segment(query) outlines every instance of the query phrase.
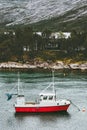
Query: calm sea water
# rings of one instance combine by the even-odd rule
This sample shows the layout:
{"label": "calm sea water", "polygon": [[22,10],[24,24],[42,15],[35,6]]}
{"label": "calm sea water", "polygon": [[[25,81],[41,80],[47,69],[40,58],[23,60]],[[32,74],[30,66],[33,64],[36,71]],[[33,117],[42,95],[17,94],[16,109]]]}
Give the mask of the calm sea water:
{"label": "calm sea water", "polygon": [[[14,108],[13,103],[14,105],[15,99],[17,97],[13,96],[13,98],[9,101],[7,101],[6,93],[10,92],[11,93],[16,93],[17,89],[16,90],[17,77],[17,73],[7,72],[0,72],[0,130],[86,130],[87,128],[87,74],[81,73],[69,73],[64,76],[64,75],[65,74],[56,72],[55,75],[55,86],[58,99],[59,98],[66,98],[71,100],[77,107],[75,107],[75,106],[71,104],[71,105],[66,113],[63,112],[63,113],[58,112],[58,113],[30,114],[29,113],[23,114],[16,114]],[[51,72],[43,72],[45,73],[39,72],[35,72],[31,73],[21,73],[20,76],[22,86],[24,94],[25,94],[26,100],[35,100],[38,96],[39,93],[47,86],[48,86],[52,79],[51,78]],[[83,108],[85,108],[85,110],[83,113]],[[76,108],[79,107],[80,111]]]}

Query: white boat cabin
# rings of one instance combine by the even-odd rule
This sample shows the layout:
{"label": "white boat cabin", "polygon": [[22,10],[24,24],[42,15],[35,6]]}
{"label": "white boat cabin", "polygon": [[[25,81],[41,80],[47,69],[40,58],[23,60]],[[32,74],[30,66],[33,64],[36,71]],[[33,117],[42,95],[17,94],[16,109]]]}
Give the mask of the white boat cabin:
{"label": "white boat cabin", "polygon": [[40,98],[40,101],[55,101],[56,99],[56,94],[54,93],[41,93],[39,94]]}
{"label": "white boat cabin", "polygon": [[16,104],[21,105],[25,104],[25,99],[24,95],[18,95],[17,97]]}

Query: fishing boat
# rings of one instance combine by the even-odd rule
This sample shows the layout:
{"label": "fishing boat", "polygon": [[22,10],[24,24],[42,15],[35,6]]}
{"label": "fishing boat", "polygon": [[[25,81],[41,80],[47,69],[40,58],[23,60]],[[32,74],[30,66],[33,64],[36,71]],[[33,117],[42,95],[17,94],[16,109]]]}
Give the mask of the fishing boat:
{"label": "fishing boat", "polygon": [[[70,105],[70,101],[66,99],[57,99],[56,97],[56,93],[54,85],[54,71],[52,71],[53,76],[52,77],[52,82],[43,90],[42,91],[39,95],[39,99],[35,101],[25,101],[25,97],[24,94],[19,94],[19,78],[18,81],[18,92],[15,104],[14,103],[15,110],[17,113],[21,112],[36,113],[52,112],[67,111],[67,109],[68,109]],[[50,92],[47,91],[50,86],[52,89],[52,91]]]}

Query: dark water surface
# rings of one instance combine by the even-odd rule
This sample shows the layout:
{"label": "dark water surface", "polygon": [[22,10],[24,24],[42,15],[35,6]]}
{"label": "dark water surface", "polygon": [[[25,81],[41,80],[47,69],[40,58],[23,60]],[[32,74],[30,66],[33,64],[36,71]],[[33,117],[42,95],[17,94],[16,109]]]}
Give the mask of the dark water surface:
{"label": "dark water surface", "polygon": [[[80,111],[73,105],[71,105],[66,113],[62,112],[63,113],[51,113],[33,114],[25,113],[16,114],[14,109],[13,105],[15,101],[15,96],[9,101],[7,101],[7,98],[5,94],[8,92],[11,92],[16,93],[16,87],[13,87],[16,85],[17,81],[17,73],[7,72],[0,72],[0,130],[86,130],[87,128],[87,74],[81,73],[70,73],[64,76],[64,75],[65,74],[56,72],[55,75],[55,86],[58,99],[59,98],[63,98],[70,99],[73,103],[79,107]],[[37,72],[33,73],[21,73],[20,76],[22,85],[26,99],[27,100],[35,100],[40,92],[47,86],[48,86],[51,81],[51,72],[47,73],[46,72],[42,73],[40,72]],[[85,110],[83,113],[83,108],[85,108]]]}

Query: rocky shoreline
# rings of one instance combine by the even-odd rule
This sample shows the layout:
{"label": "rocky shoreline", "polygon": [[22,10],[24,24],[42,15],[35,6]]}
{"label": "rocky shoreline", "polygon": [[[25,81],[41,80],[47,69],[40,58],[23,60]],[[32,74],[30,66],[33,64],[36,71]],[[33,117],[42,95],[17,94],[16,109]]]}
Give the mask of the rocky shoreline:
{"label": "rocky shoreline", "polygon": [[21,70],[37,69],[39,69],[48,70],[46,69],[50,70],[48,69],[62,70],[67,70],[65,69],[72,70],[76,70],[87,71],[87,62],[83,63],[78,63],[80,62],[76,63],[69,63],[67,64],[62,61],[58,61],[54,63],[52,62],[53,63],[43,62],[39,63],[41,62],[36,63],[38,62],[30,63],[26,63],[12,62],[4,62],[0,63],[0,70],[7,70],[5,69],[10,70],[12,70],[17,69],[18,71],[18,69]]}

